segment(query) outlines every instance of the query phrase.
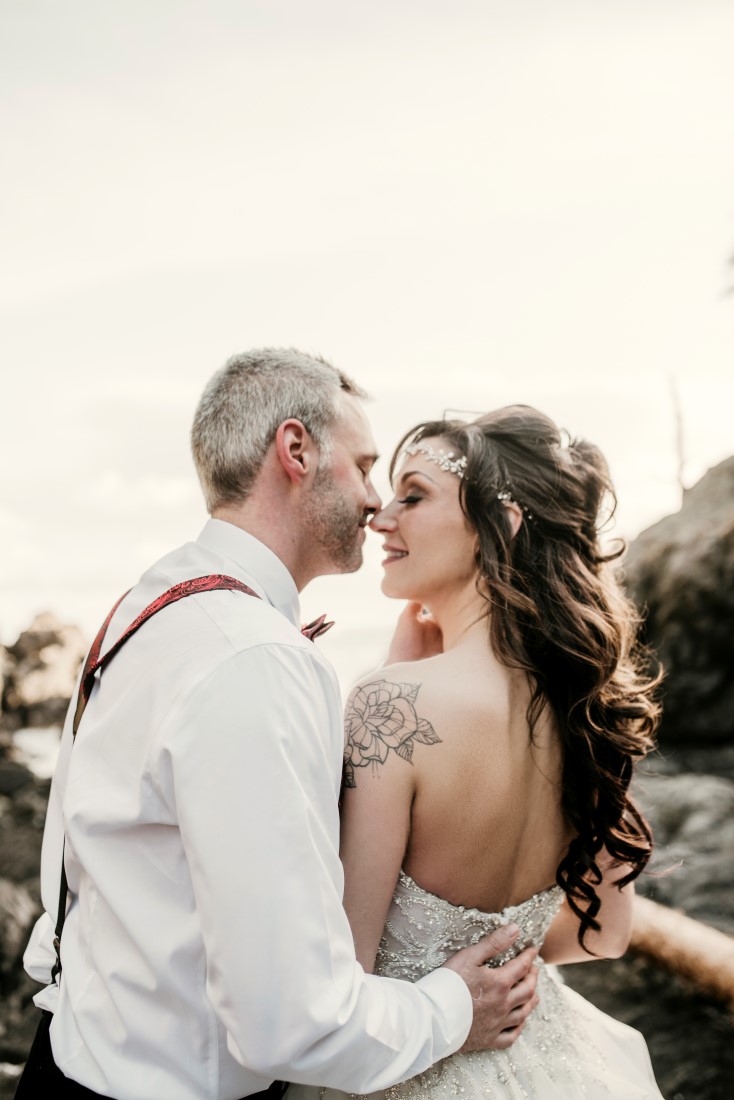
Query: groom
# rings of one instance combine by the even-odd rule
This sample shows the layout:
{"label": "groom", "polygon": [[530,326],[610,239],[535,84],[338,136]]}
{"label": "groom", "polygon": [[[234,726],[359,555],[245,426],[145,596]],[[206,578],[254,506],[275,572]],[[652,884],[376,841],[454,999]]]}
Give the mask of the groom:
{"label": "groom", "polygon": [[[359,569],[367,520],[381,505],[369,478],[376,450],[355,383],[326,363],[295,351],[263,350],[235,356],[210,381],[198,406],[192,432],[193,454],[211,518],[199,537],[155,563],[115,609],[101,645],[102,656],[147,607],[151,615],[96,675],[90,671],[74,744],[72,703],[50,797],[42,861],[44,909],[25,954],[26,968],[37,980],[49,982],[54,961],[52,942],[64,838],[69,903],[60,946],[61,973],[36,996],[37,1005],[54,1014],[50,1027],[55,1096],[110,1096],[125,1100],[230,1100],[267,1091],[278,1078],[366,1093],[402,1081],[457,1050],[510,1046],[535,1003],[534,952],[526,951],[502,968],[488,969],[482,963],[510,945],[515,935],[505,927],[413,985],[365,974],[357,963],[341,897],[337,804],[343,743],[339,693],[332,668],[299,626],[298,592],[315,576]],[[216,576],[224,590],[197,580]],[[30,1079],[16,1095],[30,1096]]]}

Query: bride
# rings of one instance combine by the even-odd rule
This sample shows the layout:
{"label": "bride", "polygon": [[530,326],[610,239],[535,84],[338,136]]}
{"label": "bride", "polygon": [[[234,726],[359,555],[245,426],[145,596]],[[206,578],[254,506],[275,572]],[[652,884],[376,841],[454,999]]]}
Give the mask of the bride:
{"label": "bride", "polygon": [[[636,617],[615,579],[599,540],[599,514],[612,493],[606,464],[597,447],[563,439],[551,420],[531,408],[515,405],[473,420],[424,423],[408,433],[396,451],[391,470],[396,496],[371,522],[384,539],[384,593],[409,602],[399,623],[387,666],[358,683],[347,704],[342,837],[345,901],[359,960],[365,970],[412,982],[442,964],[451,953],[510,920],[522,930],[509,955],[532,943],[540,948],[539,1005],[510,1049],[459,1053],[384,1094],[390,1100],[430,1097],[495,1098],[660,1098],[642,1036],[600,1012],[560,982],[546,964],[620,956],[630,937],[633,882],[650,857],[651,831],[627,793],[634,763],[650,749],[658,715],[653,683],[638,671],[635,654]],[[291,1085],[289,1100],[307,1100],[314,1090]],[[343,1095],[323,1088],[326,1099]]]}

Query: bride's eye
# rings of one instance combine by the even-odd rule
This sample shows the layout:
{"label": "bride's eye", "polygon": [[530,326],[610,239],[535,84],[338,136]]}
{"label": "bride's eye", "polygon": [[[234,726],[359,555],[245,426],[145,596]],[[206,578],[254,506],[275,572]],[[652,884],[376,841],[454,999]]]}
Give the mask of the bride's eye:
{"label": "bride's eye", "polygon": [[402,499],[397,498],[397,503],[404,505],[411,505],[416,504],[422,500],[422,498],[418,496],[412,495],[408,495]]}

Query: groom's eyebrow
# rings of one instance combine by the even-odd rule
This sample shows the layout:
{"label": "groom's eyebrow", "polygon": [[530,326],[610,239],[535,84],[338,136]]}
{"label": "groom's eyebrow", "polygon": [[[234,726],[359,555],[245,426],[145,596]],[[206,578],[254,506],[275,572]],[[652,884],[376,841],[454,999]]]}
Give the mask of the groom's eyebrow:
{"label": "groom's eyebrow", "polygon": [[375,453],[368,453],[370,454],[365,454],[358,457],[357,461],[360,466],[364,464],[371,468],[376,463],[379,458],[379,454]]}

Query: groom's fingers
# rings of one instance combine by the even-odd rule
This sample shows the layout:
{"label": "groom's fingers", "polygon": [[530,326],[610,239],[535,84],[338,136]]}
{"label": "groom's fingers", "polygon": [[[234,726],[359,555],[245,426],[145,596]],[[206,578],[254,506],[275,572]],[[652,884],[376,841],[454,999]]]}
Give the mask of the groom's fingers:
{"label": "groom's fingers", "polygon": [[526,948],[514,958],[500,966],[489,969],[486,963],[509,949],[515,941],[520,931],[515,925],[507,925],[500,928],[484,938],[477,944],[463,949],[446,961],[443,965],[458,972],[469,987],[471,993],[475,1001],[482,993],[483,988],[493,988],[500,986],[508,992],[529,975],[534,989],[537,978],[537,970],[531,968],[538,954],[537,948]]}
{"label": "groom's fingers", "polygon": [[[444,966],[459,973],[468,986],[474,1000],[481,996],[487,973],[486,962],[510,948],[519,934],[517,925],[507,925],[499,928],[474,945],[462,949],[445,961]],[[526,971],[522,964],[518,972],[512,971],[507,975],[508,988],[524,977]],[[504,966],[501,970],[506,973]]]}
{"label": "groom's fingers", "polygon": [[482,953],[482,961],[486,962],[495,956],[507,950],[515,941],[519,933],[519,928],[515,923],[501,926],[481,940],[476,946]]}
{"label": "groom's fingers", "polygon": [[536,980],[535,976],[532,972],[521,981],[512,986],[508,1002],[513,1010],[523,1006],[533,998],[535,994]]}
{"label": "groom's fingers", "polygon": [[531,999],[512,1011],[508,1016],[507,1021],[508,1026],[503,1030],[507,1031],[523,1025],[531,1014],[539,1004],[540,1000],[537,994],[534,994]]}
{"label": "groom's fingers", "polygon": [[492,967],[486,965],[487,959],[494,958],[511,947],[518,934],[518,929],[511,927],[497,930],[478,944],[460,951],[443,965],[458,972],[466,983],[473,1000],[473,1019],[471,1028],[462,1050],[505,1049],[514,1041],[537,1002],[535,993],[538,971],[533,965],[538,953],[535,948],[527,948],[508,963]]}
{"label": "groom's fingers", "polygon": [[476,956],[477,965],[484,964],[510,948],[516,940],[519,933],[519,928],[515,923],[501,926],[484,937],[476,944],[466,950]]}
{"label": "groom's fingers", "polygon": [[530,1015],[539,1004],[539,998],[535,994],[531,999],[508,1014],[505,1021],[506,1025],[498,1035],[492,1044],[492,1049],[499,1050],[508,1048],[514,1043],[521,1033]]}
{"label": "groom's fingers", "polygon": [[515,986],[528,977],[532,980],[533,990],[537,979],[537,969],[532,966],[538,955],[538,950],[532,946],[525,949],[513,959],[502,965],[501,970],[511,985]]}

